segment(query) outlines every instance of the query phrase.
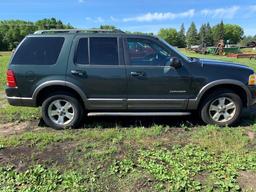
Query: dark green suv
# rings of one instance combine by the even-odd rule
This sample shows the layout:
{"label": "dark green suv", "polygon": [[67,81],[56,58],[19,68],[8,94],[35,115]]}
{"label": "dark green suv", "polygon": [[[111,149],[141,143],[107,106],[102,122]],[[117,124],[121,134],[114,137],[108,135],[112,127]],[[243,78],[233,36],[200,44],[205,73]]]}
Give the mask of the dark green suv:
{"label": "dark green suv", "polygon": [[20,44],[12,56],[7,74],[7,85],[6,92],[10,105],[42,107],[42,115],[46,124],[54,128],[77,127],[85,115],[91,116],[96,115],[164,115],[173,116],[189,115],[194,111],[198,111],[203,121],[208,124],[216,124],[222,126],[236,123],[241,113],[242,108],[254,105],[256,98],[256,76],[253,70],[243,65],[188,57],[182,54],[163,40],[153,36],[128,34],[118,30],[52,30],[48,31],[38,31],[26,37]]}

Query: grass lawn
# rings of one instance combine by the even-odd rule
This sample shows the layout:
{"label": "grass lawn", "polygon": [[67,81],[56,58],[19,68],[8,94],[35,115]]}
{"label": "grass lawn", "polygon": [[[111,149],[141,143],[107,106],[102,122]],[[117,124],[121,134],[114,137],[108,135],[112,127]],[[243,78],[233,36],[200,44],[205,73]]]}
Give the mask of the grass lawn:
{"label": "grass lawn", "polygon": [[[241,120],[240,127],[228,128],[221,128],[214,126],[203,126],[193,117],[184,118],[154,117],[143,118],[139,117],[93,117],[86,119],[84,128],[73,130],[67,130],[57,131],[37,125],[39,117],[39,109],[16,107],[9,106],[4,98],[0,97],[0,191],[92,191],[171,191],[175,192],[182,191],[256,191],[256,133],[255,112],[246,111]],[[185,52],[189,56],[217,59],[239,62],[255,68],[255,62],[248,59],[232,59],[224,57],[197,54]],[[3,88],[5,84],[5,78],[6,64],[10,56],[5,53],[0,53],[0,60],[1,66],[0,70],[1,88],[0,93],[3,93]]]}
{"label": "grass lawn", "polygon": [[10,58],[10,54],[11,56],[10,52],[0,52],[0,90],[1,92],[4,88],[6,83],[6,75],[7,65]]}

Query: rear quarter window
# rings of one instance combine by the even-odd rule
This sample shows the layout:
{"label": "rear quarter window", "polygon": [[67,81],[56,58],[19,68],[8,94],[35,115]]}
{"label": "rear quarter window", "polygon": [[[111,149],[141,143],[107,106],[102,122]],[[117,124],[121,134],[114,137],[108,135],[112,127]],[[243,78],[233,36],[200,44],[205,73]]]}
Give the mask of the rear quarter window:
{"label": "rear quarter window", "polygon": [[22,65],[52,65],[56,63],[60,53],[62,47],[64,42],[64,38],[62,37],[27,37],[22,43],[19,47],[15,54],[11,63],[11,64]]}

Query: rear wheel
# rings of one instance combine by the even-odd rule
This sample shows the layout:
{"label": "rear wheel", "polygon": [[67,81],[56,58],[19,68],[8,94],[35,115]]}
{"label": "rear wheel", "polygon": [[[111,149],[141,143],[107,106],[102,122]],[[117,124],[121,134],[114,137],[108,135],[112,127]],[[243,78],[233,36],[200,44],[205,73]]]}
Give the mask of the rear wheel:
{"label": "rear wheel", "polygon": [[242,109],[242,103],[241,99],[237,94],[230,90],[221,90],[213,93],[202,103],[200,112],[202,120],[206,123],[209,124],[213,124],[221,126],[226,126],[234,125],[239,119]]}
{"label": "rear wheel", "polygon": [[42,116],[46,124],[51,127],[57,129],[61,129],[71,127],[78,127],[83,117],[84,111],[82,106],[76,98],[72,96],[64,94],[58,94],[56,95],[51,96],[44,101],[42,105]]}

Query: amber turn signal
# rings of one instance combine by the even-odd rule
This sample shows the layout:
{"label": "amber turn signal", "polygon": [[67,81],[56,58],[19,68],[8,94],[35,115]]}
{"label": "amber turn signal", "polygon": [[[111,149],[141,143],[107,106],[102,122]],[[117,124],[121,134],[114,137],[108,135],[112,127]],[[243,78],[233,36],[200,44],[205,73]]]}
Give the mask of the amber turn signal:
{"label": "amber turn signal", "polygon": [[256,74],[253,74],[249,76],[248,86],[249,85],[256,85]]}

